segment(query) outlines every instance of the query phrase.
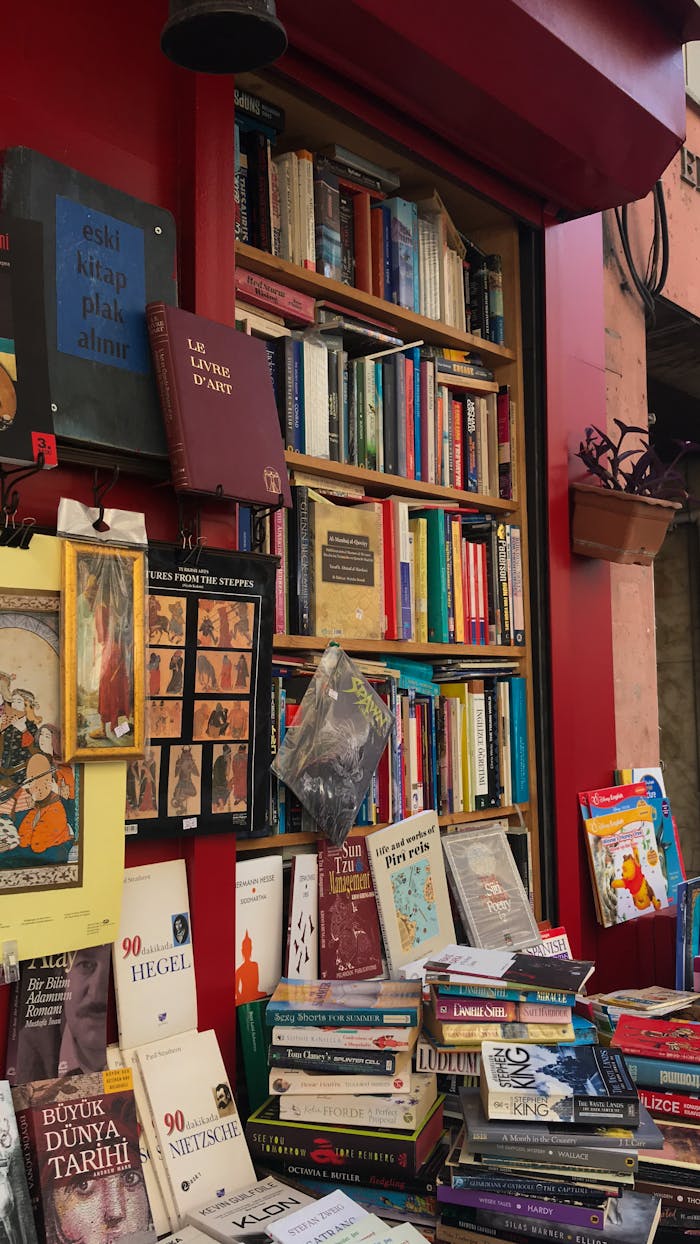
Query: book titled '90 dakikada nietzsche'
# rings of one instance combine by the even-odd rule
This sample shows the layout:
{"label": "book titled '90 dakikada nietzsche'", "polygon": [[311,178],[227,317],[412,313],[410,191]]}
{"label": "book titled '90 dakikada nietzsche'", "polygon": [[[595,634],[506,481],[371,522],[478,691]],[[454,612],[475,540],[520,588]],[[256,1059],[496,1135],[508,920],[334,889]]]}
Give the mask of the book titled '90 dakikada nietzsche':
{"label": "book titled '90 dakikada nietzsche'", "polygon": [[639,1122],[639,1097],[623,1059],[617,1052],[600,1046],[545,1046],[483,1042],[481,1054],[481,1096],[485,1113],[489,1119],[535,1119],[541,1122],[566,1122],[596,1124],[624,1124],[635,1128]]}
{"label": "book titled '90 dakikada nietzsche'", "polygon": [[165,423],[175,489],[229,497],[252,504],[292,504],[274,393],[264,342],[231,328],[159,302],[147,306],[147,320],[155,371]]}

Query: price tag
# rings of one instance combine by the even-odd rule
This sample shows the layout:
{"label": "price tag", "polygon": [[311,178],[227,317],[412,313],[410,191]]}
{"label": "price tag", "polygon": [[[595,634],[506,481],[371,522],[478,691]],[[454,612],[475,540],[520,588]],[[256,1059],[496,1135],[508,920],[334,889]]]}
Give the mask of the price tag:
{"label": "price tag", "polygon": [[197,825],[197,817],[183,818],[182,826],[183,824],[183,830],[196,829]]}
{"label": "price tag", "polygon": [[50,434],[31,432],[32,444],[32,450],[35,462],[38,458],[39,454],[44,454],[44,467],[54,467],[58,465],[58,459],[55,435]]}
{"label": "price tag", "polygon": [[338,693],[332,688],[328,688],[328,696],[333,699],[337,701],[338,699]]}
{"label": "price tag", "polygon": [[138,823],[126,823],[125,826],[125,835],[136,835],[138,832]]}

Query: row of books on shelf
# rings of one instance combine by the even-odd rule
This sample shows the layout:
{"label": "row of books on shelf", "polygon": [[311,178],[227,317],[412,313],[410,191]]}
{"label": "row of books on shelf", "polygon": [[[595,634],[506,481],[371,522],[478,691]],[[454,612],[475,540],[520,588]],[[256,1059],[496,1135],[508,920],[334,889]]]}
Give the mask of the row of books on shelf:
{"label": "row of books on shelf", "polygon": [[501,255],[489,254],[459,232],[436,191],[421,191],[410,200],[399,196],[400,180],[396,173],[334,144],[316,153],[302,147],[274,156],[273,151],[283,143],[284,114],[277,108],[278,122],[274,126],[237,107],[235,133],[235,178],[236,238],[287,261],[498,344],[505,342]]}
{"label": "row of books on shelf", "polygon": [[[484,812],[526,803],[529,798],[529,764],[527,734],[525,678],[511,673],[445,669],[443,681],[433,681],[433,669],[408,661],[404,669],[394,668],[394,657],[388,663],[357,662],[366,677],[395,717],[389,738],[357,816],[357,824],[367,826],[390,822],[423,810],[438,808],[442,816]],[[279,657],[273,659],[272,725],[273,755],[281,746],[289,729],[300,722],[301,704],[316,665],[310,660]],[[269,823],[272,833],[300,832],[315,827],[293,792],[272,774],[270,783]]]}
{"label": "row of books on shelf", "polygon": [[[262,549],[279,557],[275,598],[275,631],[280,634],[314,635],[335,639],[381,639],[480,645],[524,646],[525,616],[520,526],[454,506],[425,505],[401,497],[367,498],[358,490],[341,497],[318,481],[316,487],[292,482],[293,510],[273,512],[266,525]],[[251,548],[252,536],[251,510],[239,506],[238,537],[241,549]]]}

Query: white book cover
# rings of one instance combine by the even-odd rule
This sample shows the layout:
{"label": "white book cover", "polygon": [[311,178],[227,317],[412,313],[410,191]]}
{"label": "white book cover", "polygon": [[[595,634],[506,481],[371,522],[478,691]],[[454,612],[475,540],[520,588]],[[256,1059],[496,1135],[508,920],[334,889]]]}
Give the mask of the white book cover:
{"label": "white book cover", "polygon": [[271,995],[282,976],[283,867],[281,854],[255,859],[241,859],[236,862],[236,939],[235,966],[235,1001],[237,1005]]}
{"label": "white book cover", "polygon": [[159,1240],[159,1244],[210,1244],[212,1236],[192,1225],[185,1225],[183,1228]]}
{"label": "white book cover", "polygon": [[291,1214],[280,1221],[271,1223],[268,1229],[270,1235],[280,1244],[321,1244],[367,1216],[366,1212],[339,1189],[332,1193],[317,1200],[312,1207],[305,1207]]}
{"label": "white book cover", "polygon": [[137,1111],[144,1137],[153,1166],[157,1185],[161,1198],[165,1217],[167,1221],[166,1230],[173,1230],[178,1222],[178,1215],[154,1122],[150,1103],[139,1064],[136,1055],[136,1048],[121,1050],[124,1066],[131,1070],[133,1087]]}
{"label": "white book cover", "polygon": [[[155,1231],[159,1237],[171,1229],[172,1223],[168,1215],[159,1182],[157,1169],[150,1152],[146,1130],[144,1126],[144,1115],[149,1110],[139,1071],[132,1068],[132,1080],[139,1131],[138,1142],[144,1180]],[[130,1066],[117,1045],[109,1045],[106,1050],[107,1069],[113,1070]]]}
{"label": "white book cover", "polygon": [[318,936],[318,859],[316,853],[295,855],[292,864],[291,890],[285,975],[289,977],[308,980],[318,980],[319,947]]}
{"label": "white book cover", "polygon": [[273,1222],[314,1203],[314,1198],[270,1176],[229,1196],[216,1199],[189,1212],[187,1222],[206,1233],[207,1238],[213,1238],[225,1244],[244,1240],[248,1237],[265,1235]]}
{"label": "white book cover", "polygon": [[292,1046],[296,1048],[328,1049],[341,1050],[381,1050],[386,1049],[396,1052],[411,1052],[416,1042],[419,1028],[399,1027],[332,1027],[283,1025],[272,1027],[272,1044],[279,1046]]}
{"label": "white book cover", "polygon": [[367,836],[368,852],[390,974],[394,979],[403,965],[422,956],[436,954],[456,939],[451,911],[437,815],[434,811],[424,811]]}
{"label": "white book cover", "polygon": [[188,1212],[208,1200],[229,1195],[255,1182],[255,1173],[214,1030],[184,1034],[139,1048],[136,1055],[148,1096],[152,1117],[178,1215],[177,1226],[181,1226]]}
{"label": "white book cover", "polygon": [[20,1140],[10,1084],[5,1080],[0,1080],[0,1238],[8,1244],[37,1244],[34,1219],[23,1158],[24,1143]]}
{"label": "white book cover", "polygon": [[197,1027],[197,1001],[191,925],[185,864],[182,859],[125,869],[121,918],[118,937],[113,946],[113,965],[120,1043],[121,1048],[144,1044]]}
{"label": "white book cover", "polygon": [[520,876],[505,832],[499,828],[486,831],[473,830],[449,835],[442,842],[451,888],[472,946],[493,949],[504,948],[523,949],[540,941],[539,930]]}

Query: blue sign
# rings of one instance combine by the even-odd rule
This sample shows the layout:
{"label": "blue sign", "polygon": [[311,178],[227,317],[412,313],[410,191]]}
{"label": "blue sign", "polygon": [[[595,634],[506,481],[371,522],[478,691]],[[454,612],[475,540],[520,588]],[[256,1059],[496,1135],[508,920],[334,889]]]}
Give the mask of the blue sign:
{"label": "blue sign", "polygon": [[56,250],[57,346],[61,352],[125,370],[146,374],[152,369],[145,318],[145,267],[143,230],[62,196],[56,196]]}

